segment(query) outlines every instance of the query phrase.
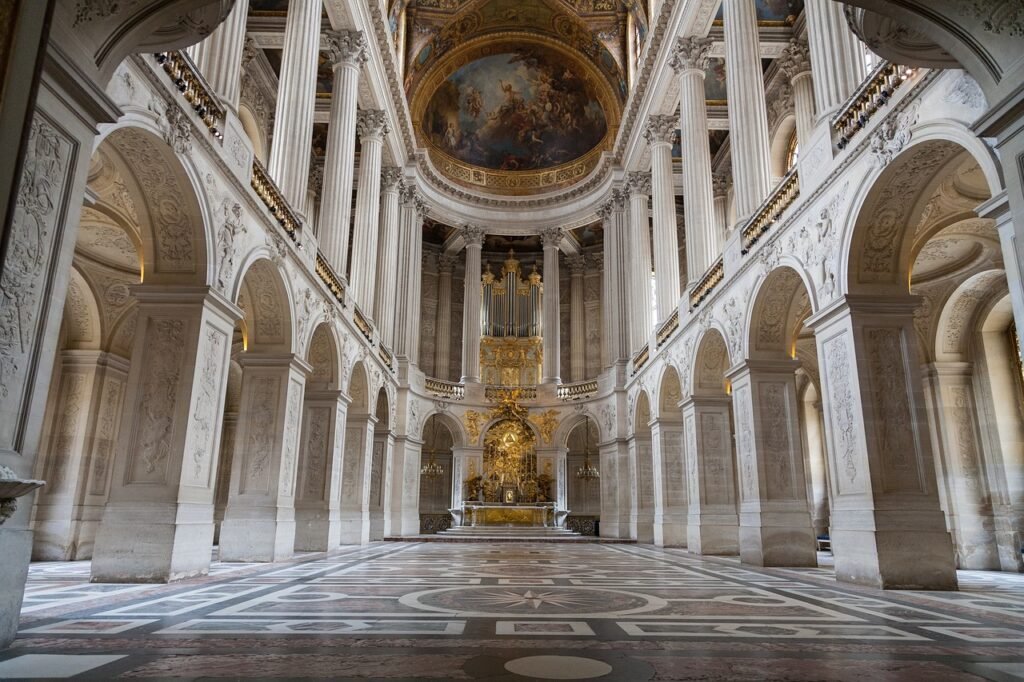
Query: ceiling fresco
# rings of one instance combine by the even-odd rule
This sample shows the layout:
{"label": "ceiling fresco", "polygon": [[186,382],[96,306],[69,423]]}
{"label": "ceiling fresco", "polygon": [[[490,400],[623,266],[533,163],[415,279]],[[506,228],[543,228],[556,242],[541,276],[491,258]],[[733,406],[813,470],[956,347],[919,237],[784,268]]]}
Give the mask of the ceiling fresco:
{"label": "ceiling fresco", "polygon": [[[755,0],[758,22],[762,26],[792,25],[803,10],[804,6],[803,0]],[[715,18],[715,23],[721,24],[723,20],[723,9],[720,5]]]}

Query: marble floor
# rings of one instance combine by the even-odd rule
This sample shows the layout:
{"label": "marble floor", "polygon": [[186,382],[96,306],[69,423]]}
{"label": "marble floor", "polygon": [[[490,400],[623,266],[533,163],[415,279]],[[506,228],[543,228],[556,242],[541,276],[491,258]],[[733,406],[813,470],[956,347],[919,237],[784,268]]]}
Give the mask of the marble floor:
{"label": "marble floor", "polygon": [[230,678],[381,679],[820,680],[880,681],[895,680],[1024,680],[1024,575],[961,571],[959,593],[884,592],[835,583],[831,569],[754,569],[729,558],[707,558],[640,545],[388,543],[301,556],[281,564],[214,564],[211,575],[170,585],[90,584],[88,562],[32,564],[19,635],[12,648],[0,652],[0,679]]}

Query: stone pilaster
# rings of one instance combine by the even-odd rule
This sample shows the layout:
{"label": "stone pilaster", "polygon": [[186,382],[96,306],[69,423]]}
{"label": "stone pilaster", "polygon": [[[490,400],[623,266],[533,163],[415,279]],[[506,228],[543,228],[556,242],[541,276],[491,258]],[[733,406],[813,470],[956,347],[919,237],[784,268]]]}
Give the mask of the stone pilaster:
{"label": "stone pilaster", "polygon": [[152,293],[145,286],[137,288],[138,319],[119,433],[116,459],[107,503],[93,553],[92,578],[100,582],[165,582],[208,572],[213,535],[213,499],[233,329],[241,311],[214,292],[188,288],[177,291],[164,287]]}
{"label": "stone pilaster", "polygon": [[485,235],[484,230],[478,227],[467,225],[463,229],[466,246],[466,259],[464,285],[463,342],[462,355],[462,382],[479,382],[480,378],[481,303],[482,293],[481,282],[482,272],[481,253]]}
{"label": "stone pilaster", "polygon": [[342,481],[341,510],[341,544],[368,544],[371,536],[370,499],[374,442],[374,434],[377,418],[368,413],[352,413],[350,408],[345,430]]}
{"label": "stone pilaster", "polygon": [[[373,434],[373,444],[370,461],[369,502],[370,525],[369,538],[371,542],[380,541],[389,533],[389,521],[390,491],[385,486],[385,476],[387,471],[391,469],[394,445],[394,436],[389,430],[383,431],[378,428]],[[389,415],[376,415],[378,427],[387,419]]]}
{"label": "stone pilaster", "polygon": [[245,42],[249,0],[238,0],[226,19],[208,37],[196,45],[191,55],[198,69],[213,90],[230,110],[237,111],[241,86],[241,76],[242,54]]}
{"label": "stone pilaster", "polygon": [[607,538],[629,538],[630,497],[628,488],[629,474],[628,462],[629,458],[628,448],[624,439],[613,438],[608,441],[599,444],[599,452],[601,480],[601,505],[600,518],[601,522],[600,535]]}
{"label": "stone pilaster", "polygon": [[295,518],[296,522],[295,549],[301,551],[327,551],[339,546],[341,537],[341,476],[345,429],[349,398],[339,391],[314,391],[307,389],[304,402],[297,488],[295,498]]}
{"label": "stone pilaster", "polygon": [[648,200],[651,190],[651,174],[643,172],[636,171],[627,173],[627,189],[629,197],[629,247],[627,271],[629,278],[627,309],[630,313],[630,342],[627,351],[627,357],[639,350],[647,341],[653,328],[650,277],[652,272],[650,226],[649,221]]}
{"label": "stone pilaster", "polygon": [[704,79],[712,43],[711,38],[687,37],[678,39],[671,63],[677,74],[680,92],[680,143],[683,161],[682,166],[687,265],[688,277],[695,282],[710,266],[722,251],[724,230],[718,230],[713,196],[711,164],[705,96]]}
{"label": "stone pilaster", "polygon": [[652,453],[654,472],[654,496],[653,543],[658,546],[686,547],[687,543],[687,511],[688,503],[684,472],[683,429],[681,413],[677,408],[670,414],[661,414],[651,425]]}
{"label": "stone pilaster", "polygon": [[834,113],[858,87],[865,77],[865,70],[863,50],[857,38],[850,30],[843,13],[843,5],[829,0],[806,0],[805,12],[812,70],[814,75],[813,82],[817,113],[821,118]]}
{"label": "stone pilaster", "polygon": [[386,530],[387,536],[414,536],[420,533],[419,508],[421,456],[423,442],[412,435],[395,437],[391,471],[389,475],[390,502]]}
{"label": "stone pilaster", "polygon": [[[543,307],[543,372],[542,383],[560,383],[560,306],[559,283],[559,260],[560,246],[564,235],[559,228],[544,230],[541,235],[544,262],[542,303]],[[479,281],[476,287],[479,291]]]}
{"label": "stone pilaster", "polygon": [[349,295],[367,318],[373,316],[376,278],[377,248],[380,208],[381,166],[383,141],[389,130],[385,113],[379,110],[367,110],[358,112],[357,129],[361,142],[359,173],[356,201]]}
{"label": "stone pilaster", "polygon": [[691,396],[682,401],[684,438],[686,453],[686,479],[688,487],[687,546],[693,553],[713,555],[736,555],[739,550],[734,469],[728,397],[724,395],[719,397]]}
{"label": "stone pilaster", "polygon": [[444,380],[450,380],[451,330],[452,276],[457,256],[443,253],[438,257],[438,305],[437,309],[434,372],[437,378]]}
{"label": "stone pilaster", "polygon": [[426,209],[415,186],[407,186],[402,193],[401,202],[401,224],[399,232],[399,270],[406,284],[398,288],[396,309],[394,352],[397,357],[413,364],[418,364],[419,354],[420,304],[420,294],[422,283],[422,220]]}
{"label": "stone pilaster", "polygon": [[603,224],[604,270],[603,275],[602,318],[604,322],[602,353],[602,366],[606,368],[629,357],[629,339],[628,270],[625,264],[628,253],[628,239],[625,215],[625,193],[617,188],[612,190],[610,198],[599,207],[598,212]]}
{"label": "stone pilaster", "polygon": [[749,361],[731,373],[734,427],[738,465],[738,482],[740,497],[739,547],[742,563],[760,566],[817,566],[815,538],[808,508],[807,489],[796,395],[795,372],[797,361]]}
{"label": "stone pilaster", "polygon": [[573,381],[585,381],[585,362],[586,336],[584,298],[584,277],[587,266],[585,256],[580,255],[567,258],[571,275],[570,282],[570,353],[571,375]]}
{"label": "stone pilaster", "polygon": [[323,190],[320,206],[318,235],[322,253],[339,277],[346,279],[352,203],[352,190],[355,165],[355,154],[358,84],[361,66],[367,59],[365,35],[358,31],[327,31],[326,35],[333,72],[333,84],[323,176]]}
{"label": "stone pilaster", "polygon": [[310,366],[293,354],[259,354],[249,352],[239,358],[243,371],[240,417],[232,460],[231,490],[220,532],[220,558],[224,561],[275,561],[292,556],[295,546],[295,499],[305,383]]}
{"label": "stone pilaster", "polygon": [[729,227],[728,220],[728,192],[730,176],[725,173],[714,173],[712,176],[712,186],[714,201],[714,228],[716,232],[719,243],[724,244]]}
{"label": "stone pilaster", "polygon": [[311,147],[319,52],[322,0],[297,0],[289,4],[285,30],[281,71],[268,172],[292,208],[297,211],[305,207]]}
{"label": "stone pilaster", "polygon": [[651,116],[644,135],[651,148],[653,224],[653,242],[659,245],[654,252],[657,317],[658,322],[665,320],[679,306],[680,286],[677,227],[672,169],[671,148],[677,119],[673,116]]}
{"label": "stone pilaster", "polygon": [[765,95],[759,45],[756,5],[748,0],[723,0],[726,53],[728,112],[732,154],[731,158],[735,187],[736,216],[740,222],[749,218],[767,196],[771,184],[769,144]]}
{"label": "stone pilaster", "polygon": [[931,445],[926,424],[913,315],[918,300],[911,296],[890,299],[846,296],[808,320],[808,327],[813,328],[820,360],[830,476],[833,489],[831,535],[837,579],[879,588],[902,589],[956,589],[956,579],[953,548],[939,504]]}
{"label": "stone pilaster", "polygon": [[401,168],[391,167],[382,170],[380,229],[376,283],[376,290],[374,315],[383,343],[389,347],[394,344],[395,311],[397,302],[398,272],[398,239],[400,216],[400,194],[403,188]]}

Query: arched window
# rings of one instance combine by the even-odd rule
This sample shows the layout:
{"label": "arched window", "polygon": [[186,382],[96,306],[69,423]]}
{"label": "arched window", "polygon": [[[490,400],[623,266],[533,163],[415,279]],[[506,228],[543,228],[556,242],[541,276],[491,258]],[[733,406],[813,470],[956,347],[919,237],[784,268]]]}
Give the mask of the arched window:
{"label": "arched window", "polygon": [[792,169],[797,162],[799,154],[799,145],[796,131],[794,131],[788,143],[786,157],[786,171]]}

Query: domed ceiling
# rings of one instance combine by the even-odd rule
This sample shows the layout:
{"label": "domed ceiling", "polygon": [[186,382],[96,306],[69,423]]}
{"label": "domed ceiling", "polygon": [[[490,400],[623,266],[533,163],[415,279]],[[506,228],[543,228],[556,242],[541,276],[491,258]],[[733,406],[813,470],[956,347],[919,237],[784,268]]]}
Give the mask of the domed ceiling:
{"label": "domed ceiling", "polygon": [[[627,89],[620,62],[608,48],[607,41],[571,8],[555,0],[481,0],[447,16],[430,16],[427,24],[433,26],[431,38],[418,44],[408,56],[406,85],[419,143],[426,148],[436,168],[451,181],[489,193],[519,195],[547,192],[572,185],[590,173],[613,142]],[[624,23],[625,13],[610,5],[609,17]]]}

